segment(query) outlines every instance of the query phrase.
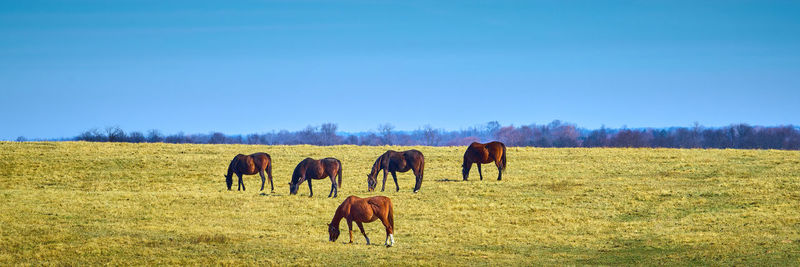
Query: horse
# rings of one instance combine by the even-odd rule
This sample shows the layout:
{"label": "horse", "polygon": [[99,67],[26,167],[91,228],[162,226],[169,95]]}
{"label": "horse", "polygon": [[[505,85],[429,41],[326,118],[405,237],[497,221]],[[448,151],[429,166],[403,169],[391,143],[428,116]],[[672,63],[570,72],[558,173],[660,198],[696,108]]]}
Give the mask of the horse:
{"label": "horse", "polygon": [[500,142],[494,141],[489,143],[483,144],[475,142],[471,143],[464,154],[462,166],[462,173],[464,182],[468,179],[470,169],[473,163],[477,163],[477,166],[481,181],[482,180],[481,163],[487,163],[494,162],[498,169],[499,174],[497,180],[502,180],[502,174],[506,168],[506,146]]}
{"label": "horse", "polygon": [[350,243],[353,243],[353,239],[352,222],[355,221],[366,241],[369,246],[370,241],[365,232],[362,223],[368,223],[380,219],[386,230],[386,239],[385,246],[390,247],[394,244],[393,231],[394,233],[393,212],[393,206],[390,198],[383,196],[377,196],[365,198],[361,198],[354,196],[348,196],[338,207],[332,220],[328,225],[329,241],[334,242],[338,239],[340,233],[339,229],[339,225],[342,218],[346,218],[350,236]]}
{"label": "horse", "polygon": [[268,174],[271,187],[271,191],[274,192],[274,189],[272,175],[272,163],[270,155],[266,153],[255,153],[250,155],[237,154],[231,161],[225,176],[228,190],[231,190],[232,182],[233,182],[232,177],[234,173],[238,176],[238,190],[246,190],[243,182],[242,175],[253,175],[257,173],[260,174],[262,182],[261,191],[264,191],[265,179],[264,171]]}
{"label": "horse", "polygon": [[[290,186],[290,194],[296,194],[300,184],[307,179],[311,198],[313,194],[311,179],[323,179],[330,176],[331,184],[331,191],[328,197],[337,197],[338,193],[338,188],[340,188],[342,181],[342,164],[338,159],[332,158],[326,158],[319,160],[315,160],[311,158],[306,158],[297,165],[292,175]],[[335,179],[334,179],[338,174],[338,184]]]}
{"label": "horse", "polygon": [[387,172],[391,172],[393,178],[396,186],[396,190],[399,191],[399,186],[397,182],[396,172],[406,172],[411,169],[416,177],[416,182],[413,193],[419,192],[423,178],[424,162],[424,156],[419,150],[411,150],[399,152],[392,150],[385,151],[385,153],[378,157],[372,167],[371,172],[367,175],[368,191],[374,191],[377,183],[377,175],[380,170],[383,170],[383,182],[381,192],[384,191],[387,178]]}

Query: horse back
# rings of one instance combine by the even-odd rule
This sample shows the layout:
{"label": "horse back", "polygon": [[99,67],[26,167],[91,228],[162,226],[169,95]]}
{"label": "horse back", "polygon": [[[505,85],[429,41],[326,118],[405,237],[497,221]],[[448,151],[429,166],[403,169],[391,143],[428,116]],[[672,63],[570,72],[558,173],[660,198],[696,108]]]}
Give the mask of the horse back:
{"label": "horse back", "polygon": [[238,154],[233,160],[234,162],[235,172],[243,174],[250,175],[257,173],[255,166],[254,158],[248,155]]}
{"label": "horse back", "polygon": [[491,155],[493,159],[500,159],[504,153],[504,149],[505,145],[500,142],[494,141],[486,144],[486,148],[487,152]]}
{"label": "horse back", "polygon": [[465,160],[470,160],[467,162],[475,162],[483,164],[484,163],[488,163],[492,160],[489,152],[487,148],[486,144],[476,143],[478,142],[473,142],[467,149],[464,156]]}
{"label": "horse back", "polygon": [[321,160],[320,159],[321,164],[325,169],[326,170],[333,170],[334,173],[337,172],[340,166],[340,162],[338,159],[332,158],[325,158]]}
{"label": "horse back", "polygon": [[375,211],[368,201],[369,198],[361,198],[354,196],[349,196],[342,205],[345,206],[345,217],[351,220],[359,222],[371,222],[377,219]]}
{"label": "horse back", "polygon": [[256,168],[256,171],[261,171],[266,169],[266,168],[270,163],[271,159],[269,155],[267,153],[259,152],[260,153],[255,153],[250,155],[251,159],[252,158]]}
{"label": "horse back", "polygon": [[[369,205],[372,210],[374,215],[378,215],[381,217],[385,217],[392,213],[392,203],[390,198],[383,196],[376,196],[370,197],[365,199]],[[374,216],[377,217],[379,216]]]}
{"label": "horse back", "polygon": [[420,151],[411,149],[413,150],[404,151],[404,155],[405,159],[408,164],[409,165],[414,168],[418,168],[424,164],[424,157],[422,153]]}

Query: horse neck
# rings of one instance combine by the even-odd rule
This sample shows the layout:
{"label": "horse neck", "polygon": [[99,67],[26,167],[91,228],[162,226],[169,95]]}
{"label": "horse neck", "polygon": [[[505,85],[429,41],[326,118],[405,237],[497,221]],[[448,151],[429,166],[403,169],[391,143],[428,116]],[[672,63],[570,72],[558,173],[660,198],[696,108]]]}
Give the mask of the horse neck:
{"label": "horse neck", "polygon": [[386,156],[384,155],[386,154],[382,155],[377,159],[376,160],[372,167],[370,174],[370,177],[373,177],[377,175],[377,174],[380,170],[382,166],[381,167],[382,159]]}
{"label": "horse neck", "polygon": [[302,163],[298,164],[293,172],[291,180],[292,185],[293,184],[298,184],[302,181],[299,181],[299,177],[301,176],[301,172],[304,171],[303,168],[305,164],[303,163],[305,162],[300,162]]}
{"label": "horse neck", "polygon": [[469,153],[472,152],[468,149],[465,153],[463,159],[462,165],[466,165],[474,163],[472,161],[472,154],[475,154],[473,153]]}
{"label": "horse neck", "polygon": [[235,167],[238,162],[238,158],[234,158],[229,165],[229,167],[227,171],[227,175],[225,176],[231,176],[233,174]]}
{"label": "horse neck", "polygon": [[340,221],[347,215],[346,213],[347,207],[350,204],[346,202],[343,202],[337,209],[333,218],[330,225],[334,225],[338,230]]}

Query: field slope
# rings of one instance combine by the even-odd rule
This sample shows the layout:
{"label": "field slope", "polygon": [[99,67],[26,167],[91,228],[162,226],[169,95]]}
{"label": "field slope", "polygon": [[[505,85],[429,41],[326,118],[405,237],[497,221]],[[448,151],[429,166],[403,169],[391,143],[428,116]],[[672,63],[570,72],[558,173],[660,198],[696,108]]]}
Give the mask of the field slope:
{"label": "field slope", "polygon": [[[62,142],[0,142],[0,262],[4,265],[29,264],[87,265],[200,264],[342,265],[365,264],[439,265],[624,264],[719,264],[800,265],[800,151],[633,149],[570,149],[508,148],[508,168],[503,181],[496,181],[496,167],[484,164],[484,181],[479,180],[476,167],[466,183],[459,177],[463,147],[413,147],[425,153],[426,169],[421,191],[413,195],[413,174],[399,173],[400,193],[389,178],[386,192],[366,193],[366,174],[375,158],[387,149],[404,150],[409,147],[195,145]],[[339,203],[348,195],[367,196],[380,194],[391,197],[395,206],[396,247],[383,248],[383,228],[378,222],[364,225],[374,245],[368,246],[358,232],[354,233],[355,244],[348,245],[346,231],[335,244],[327,241],[326,227]],[[337,157],[344,163],[344,182],[337,199],[326,198],[330,185],[329,180],[314,180],[315,197],[309,198],[307,185],[301,185],[298,195],[288,195],[288,181],[295,164],[305,157],[321,158]],[[246,175],[247,192],[226,191],[223,176],[229,161],[235,154],[263,151],[273,155],[276,192],[259,192],[260,178]]]}

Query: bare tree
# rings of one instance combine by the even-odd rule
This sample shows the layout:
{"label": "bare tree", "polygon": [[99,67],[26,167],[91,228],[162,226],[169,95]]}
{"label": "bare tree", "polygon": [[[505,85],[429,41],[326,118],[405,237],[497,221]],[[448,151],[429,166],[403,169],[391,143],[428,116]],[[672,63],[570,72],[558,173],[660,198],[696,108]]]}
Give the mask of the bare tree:
{"label": "bare tree", "polygon": [[378,130],[381,135],[381,142],[386,145],[392,145],[393,134],[392,132],[394,128],[394,126],[388,123],[384,123],[386,124],[381,124],[378,126]]}
{"label": "bare tree", "polygon": [[259,144],[260,142],[260,136],[257,134],[250,134],[246,136],[247,144]]}
{"label": "bare tree", "polygon": [[145,141],[146,139],[143,133],[142,133],[138,131],[133,131],[135,132],[131,132],[128,137],[128,142],[136,143],[140,143]]}
{"label": "bare tree", "polygon": [[297,133],[298,138],[300,143],[305,144],[320,145],[320,139],[317,133],[317,127],[316,127],[309,125],[303,130]]}
{"label": "bare tree", "polygon": [[434,146],[438,145],[441,140],[441,134],[442,130],[436,129],[435,129],[430,125],[428,124],[423,127],[421,131],[422,131],[423,139],[423,144],[430,146]]}
{"label": "bare tree", "polygon": [[226,141],[226,137],[223,133],[219,132],[214,132],[211,136],[209,141],[207,142],[210,144],[224,144]]}
{"label": "bare tree", "polygon": [[164,141],[164,137],[159,131],[155,129],[152,129],[148,131],[147,138],[147,142],[154,143],[158,142],[162,142]]}
{"label": "bare tree", "polygon": [[127,141],[125,132],[118,126],[112,126],[110,127],[106,127],[105,129],[106,135],[108,139],[107,141],[110,142],[123,142]]}
{"label": "bare tree", "polygon": [[336,124],[332,123],[325,123],[320,126],[320,134],[321,144],[324,145],[334,145],[339,143],[339,138],[336,134],[336,131],[338,127]]}

